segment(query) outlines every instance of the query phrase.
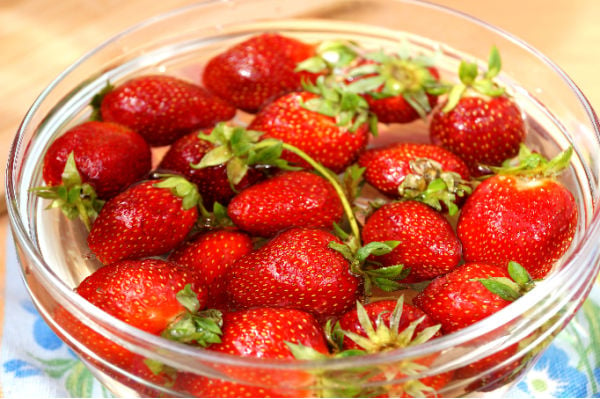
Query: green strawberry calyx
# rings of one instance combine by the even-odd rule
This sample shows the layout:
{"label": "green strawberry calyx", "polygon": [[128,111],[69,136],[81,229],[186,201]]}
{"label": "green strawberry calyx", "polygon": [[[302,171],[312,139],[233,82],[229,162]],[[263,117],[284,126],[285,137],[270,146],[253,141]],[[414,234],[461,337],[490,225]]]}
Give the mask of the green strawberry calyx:
{"label": "green strawberry calyx", "polygon": [[285,160],[281,159],[282,147],[281,142],[274,140],[268,140],[266,144],[260,140],[262,132],[246,129],[240,126],[231,126],[223,122],[215,126],[209,134],[199,133],[198,138],[208,141],[216,147],[206,153],[199,163],[190,165],[192,168],[199,169],[225,164],[228,180],[233,190],[237,191],[234,187],[243,179],[252,165],[272,166],[285,170],[293,170],[298,169],[288,164]]}
{"label": "green strawberry calyx", "polygon": [[102,120],[100,109],[102,104],[102,102],[105,96],[115,88],[108,80],[106,84],[96,95],[95,93],[90,103],[91,108],[92,106],[92,113],[89,120],[97,121]]}
{"label": "green strawberry calyx", "polygon": [[[425,316],[413,321],[405,328],[400,331],[400,325],[404,303],[404,297],[400,296],[397,301],[394,310],[390,313],[386,311],[380,313],[373,324],[363,305],[357,301],[357,317],[363,331],[364,335],[344,330],[340,327],[339,321],[329,328],[328,336],[333,336],[336,343],[333,350],[339,350],[341,354],[350,350],[342,350],[344,336],[358,345],[361,349],[353,349],[357,353],[369,354],[403,348],[424,343],[433,338],[441,328],[440,324],[424,328],[421,332],[416,333],[416,329],[423,321]],[[395,379],[399,375],[415,376],[428,369],[425,365],[408,360],[397,364],[385,365],[381,372],[390,379]],[[399,386],[396,384],[390,388],[394,390],[394,394],[389,396],[402,397],[405,392],[412,397],[425,397],[436,393],[433,389],[417,379],[413,379]],[[389,314],[389,324],[385,323],[383,319],[384,314]]]}
{"label": "green strawberry calyx", "polygon": [[331,75],[342,75],[342,71],[358,59],[362,51],[358,45],[354,41],[335,40],[331,41],[323,41],[316,47],[315,51],[316,55],[305,60],[297,64],[295,72],[307,71],[313,73],[323,73]]}
{"label": "green strawberry calyx", "polygon": [[335,233],[343,240],[343,244],[335,241],[330,242],[328,247],[340,253],[346,260],[350,262],[350,271],[356,275],[362,276],[364,280],[364,289],[367,295],[371,293],[373,285],[381,289],[388,292],[394,291],[404,288],[405,286],[397,282],[407,277],[410,271],[400,264],[384,267],[372,258],[390,253],[395,247],[399,245],[399,241],[371,242],[362,246],[356,235],[347,233],[336,224],[334,224]]}
{"label": "green strawberry calyx", "polygon": [[[405,328],[400,331],[399,327],[402,315],[404,301],[404,297],[400,296],[397,301],[394,310],[390,313],[389,326],[383,321],[383,315],[389,312],[383,312],[378,315],[374,324],[372,323],[366,310],[360,302],[357,302],[357,318],[366,336],[361,335],[353,332],[341,330],[341,333],[359,346],[367,353],[376,353],[421,344],[430,340],[439,330],[441,326],[440,324],[428,327],[415,334],[416,329],[423,321],[425,316],[413,321]],[[416,370],[425,367],[420,365],[415,365]]]}
{"label": "green strawberry calyx", "polygon": [[93,221],[97,216],[105,201],[99,199],[93,187],[88,183],[83,183],[81,176],[77,168],[73,151],[68,156],[64,169],[61,176],[62,183],[55,186],[42,186],[29,189],[38,196],[42,198],[52,200],[47,209],[58,208],[70,219],[80,218],[89,232],[91,225]]}
{"label": "green strawberry calyx", "polygon": [[535,282],[524,267],[518,263],[511,260],[508,264],[508,271],[510,278],[504,277],[492,277],[477,279],[473,279],[481,282],[484,286],[489,291],[499,296],[503,299],[511,302],[516,300],[534,288]]}
{"label": "green strawberry calyx", "polygon": [[538,178],[554,178],[564,171],[570,164],[570,160],[573,153],[573,146],[569,147],[551,159],[546,158],[541,153],[534,152],[525,145],[521,143],[519,152],[515,158],[507,160],[499,167],[488,166],[488,168],[496,174],[509,175],[515,175],[523,177]]}
{"label": "green strawberry calyx", "polygon": [[430,58],[424,56],[412,58],[406,54],[387,54],[382,51],[367,53],[363,58],[373,62],[361,65],[349,70],[348,75],[355,80],[347,86],[350,91],[369,95],[375,99],[379,99],[400,96],[424,119],[431,110],[431,106],[427,94],[438,95],[446,91],[446,85],[441,84],[434,76],[429,68],[433,65]]}
{"label": "green strawberry calyx", "polygon": [[185,343],[195,343],[203,347],[207,347],[214,343],[220,343],[222,334],[222,312],[215,309],[199,310],[200,306],[196,295],[193,291],[189,283],[183,289],[176,294],[178,300],[186,310],[163,331],[161,335],[165,338],[175,341]]}
{"label": "green strawberry calyx", "polygon": [[427,158],[418,158],[409,162],[409,167],[413,173],[407,175],[398,188],[399,195],[403,199],[420,201],[439,211],[443,210],[442,204],[445,205],[449,215],[452,216],[458,212],[457,199],[468,196],[472,191],[471,183],[465,180],[456,172],[445,171],[440,163]]}
{"label": "green strawberry calyx", "polygon": [[461,61],[458,71],[460,82],[450,88],[447,101],[441,112],[446,113],[450,111],[457,105],[459,101],[465,94],[469,90],[478,94],[490,97],[497,97],[505,94],[505,89],[497,84],[494,79],[500,72],[501,68],[501,59],[500,54],[496,46],[492,46],[489,56],[487,70],[483,72],[479,76],[479,69],[477,63],[473,62]]}
{"label": "green strawberry calyx", "polygon": [[170,189],[172,194],[182,199],[182,205],[183,209],[188,210],[201,204],[201,197],[195,184],[188,181],[185,177],[178,175],[162,174],[158,174],[157,177],[163,179],[153,185],[155,188],[161,188]]}
{"label": "green strawberry calyx", "polygon": [[302,107],[309,110],[335,119],[337,126],[345,128],[350,132],[354,132],[365,123],[368,124],[369,130],[376,137],[378,133],[378,120],[376,115],[369,110],[369,104],[360,94],[360,89],[355,87],[331,80],[327,80],[325,76],[321,75],[317,79],[315,84],[308,82],[303,82],[303,87],[306,91],[317,95],[318,96],[305,101],[300,102]]}

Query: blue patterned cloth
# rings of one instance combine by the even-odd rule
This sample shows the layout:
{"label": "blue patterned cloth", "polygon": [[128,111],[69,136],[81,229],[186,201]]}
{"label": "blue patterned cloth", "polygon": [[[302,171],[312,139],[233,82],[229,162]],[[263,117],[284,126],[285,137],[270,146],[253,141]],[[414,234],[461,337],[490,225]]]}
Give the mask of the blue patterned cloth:
{"label": "blue patterned cloth", "polygon": [[[14,244],[10,236],[7,242],[4,305],[4,324],[2,334],[0,360],[2,367],[0,373],[2,394],[6,397],[76,397],[80,398],[97,397],[111,397],[110,393],[100,384],[67,346],[51,330],[36,311],[22,282],[15,255]],[[600,288],[598,284],[573,320],[544,353],[533,367],[504,397],[509,398],[546,398],[550,397],[569,398],[600,397]]]}

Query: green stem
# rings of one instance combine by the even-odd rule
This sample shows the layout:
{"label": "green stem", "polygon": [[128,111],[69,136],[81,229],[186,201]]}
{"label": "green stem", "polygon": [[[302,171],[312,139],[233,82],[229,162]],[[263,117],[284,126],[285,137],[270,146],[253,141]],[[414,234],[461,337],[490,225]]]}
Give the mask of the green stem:
{"label": "green stem", "polygon": [[352,207],[347,198],[335,175],[328,169],[313,159],[303,151],[287,143],[282,143],[282,148],[295,154],[304,160],[308,163],[327,180],[331,183],[339,197],[348,220],[352,233],[359,242],[360,247],[360,231]]}

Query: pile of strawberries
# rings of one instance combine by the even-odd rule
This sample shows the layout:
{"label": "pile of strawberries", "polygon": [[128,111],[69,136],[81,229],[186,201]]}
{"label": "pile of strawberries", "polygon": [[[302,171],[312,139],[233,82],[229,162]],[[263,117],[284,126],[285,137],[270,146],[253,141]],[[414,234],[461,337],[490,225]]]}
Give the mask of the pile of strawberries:
{"label": "pile of strawberries", "polygon": [[[88,248],[102,266],[79,285],[75,292],[104,311],[143,331],[211,351],[252,358],[313,360],[367,355],[420,344],[472,325],[512,303],[549,274],[571,244],[577,224],[577,207],[573,196],[556,178],[569,164],[571,148],[550,160],[524,146],[528,125],[516,103],[495,78],[500,71],[500,56],[494,47],[484,72],[475,63],[461,62],[456,84],[444,83],[432,60],[422,55],[368,51],[344,40],[309,44],[272,32],[251,37],[213,57],[202,69],[201,85],[165,75],[141,76],[105,89],[93,99],[93,118],[70,129],[53,142],[44,157],[43,176],[47,186],[35,188],[36,193],[88,227]],[[436,360],[434,355],[402,362],[342,371],[261,373],[255,370],[219,369],[220,373],[249,384],[235,383],[178,370],[127,351],[59,308],[56,314],[68,340],[80,341],[108,364],[155,384],[188,395],[208,397],[347,396],[436,396],[451,381],[469,378],[470,389],[489,389],[509,379],[523,363],[518,344],[465,367],[418,379],[396,382],[426,370]],[[383,125],[410,123],[420,119],[428,123],[430,143],[398,142],[375,148],[368,143]],[[254,115],[248,126],[238,126],[231,120],[239,111]],[[168,148],[157,165],[151,165],[154,148]],[[121,379],[145,394],[160,395],[126,379]]]}

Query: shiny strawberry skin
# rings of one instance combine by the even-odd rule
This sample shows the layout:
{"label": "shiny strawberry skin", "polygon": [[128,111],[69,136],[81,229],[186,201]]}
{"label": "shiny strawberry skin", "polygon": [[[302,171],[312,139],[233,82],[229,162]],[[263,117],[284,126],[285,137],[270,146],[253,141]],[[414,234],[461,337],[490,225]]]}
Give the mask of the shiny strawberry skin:
{"label": "shiny strawberry skin", "polygon": [[[205,307],[207,294],[204,287],[192,273],[172,263],[157,259],[146,259],[144,260],[131,260],[116,262],[102,267],[82,281],[76,290],[79,295],[100,309],[129,324],[152,334],[159,334],[180,314],[185,310],[174,295],[187,284],[191,284],[192,290],[196,293],[201,307]],[[83,323],[61,306],[56,313],[56,318],[61,326],[75,341],[82,343],[96,354],[110,363],[130,371],[136,369],[136,355],[106,338]]]}
{"label": "shiny strawberry skin", "polygon": [[[511,278],[505,267],[496,266],[483,263],[465,263],[446,275],[436,278],[420,293],[413,300],[413,304],[420,308],[434,320],[442,325],[442,331],[446,334],[460,330],[488,317],[512,303],[489,291],[478,279],[493,277]],[[456,370],[455,374],[456,378],[467,378],[475,376],[481,376],[478,380],[474,381],[474,389],[482,387],[488,383],[519,366],[519,361],[512,362],[490,374],[480,375],[514,355],[518,349],[518,344],[513,344],[495,353]]]}
{"label": "shiny strawberry skin", "polygon": [[477,96],[468,96],[460,99],[457,105],[450,111],[445,113],[440,108],[433,113],[430,124],[430,137],[432,143],[443,147],[461,157],[468,165],[472,174],[476,176],[481,175],[479,164],[497,166],[507,159],[513,157],[517,154],[526,134],[526,127],[519,107],[509,98],[505,96],[494,97],[487,99]]}
{"label": "shiny strawberry skin", "polygon": [[[344,127],[337,126],[334,118],[304,108],[301,104],[317,96],[316,94],[305,92],[298,92],[285,95],[271,103],[258,113],[247,128],[264,132],[263,138],[274,138],[290,144],[305,152],[315,160],[338,174],[355,161],[360,153],[367,145],[369,137],[369,128],[366,123],[361,125],[353,133]],[[282,158],[304,167],[311,168],[308,164],[296,155],[284,150]]]}
{"label": "shiny strawberry skin", "polygon": [[105,95],[101,103],[100,112],[103,120],[115,122],[127,126],[136,131],[152,146],[161,146],[170,144],[184,135],[196,130],[213,126],[218,122],[231,119],[235,114],[235,108],[210,93],[205,89],[193,83],[174,77],[163,75],[147,75],[134,78],[113,89]]}
{"label": "shiny strawberry skin", "polygon": [[310,227],[331,229],[334,222],[339,222],[342,216],[343,210],[341,202],[332,185],[325,179],[312,173],[304,171],[292,171],[277,175],[263,182],[254,185],[244,190],[234,197],[228,207],[228,214],[235,225],[253,235],[265,237],[270,237],[283,230],[292,227]]}
{"label": "shiny strawberry skin", "polygon": [[366,168],[364,175],[366,181],[383,193],[392,197],[399,197],[398,188],[404,180],[408,174],[414,173],[410,166],[410,162],[420,158],[428,158],[441,164],[443,170],[457,173],[465,180],[469,180],[471,176],[468,167],[461,158],[449,151],[439,146],[428,144],[406,143],[395,143],[387,146],[369,149],[360,155],[358,162],[360,166]]}
{"label": "shiny strawberry skin", "polygon": [[43,167],[43,178],[48,185],[53,186],[62,184],[61,177],[69,154],[73,152],[77,168],[84,183],[89,183],[95,190],[99,198],[106,199],[110,198],[147,175],[151,167],[151,156],[150,147],[139,134],[123,126],[107,122],[89,121],[73,127],[53,142],[44,156]]}
{"label": "shiny strawberry skin", "polygon": [[198,217],[197,206],[186,210],[182,207],[182,199],[176,196],[168,189],[154,187],[155,181],[146,181],[131,187],[105,203],[97,218],[94,222],[87,240],[89,248],[103,264],[108,264],[119,260],[161,255],[173,249],[183,241],[194,225]]}
{"label": "shiny strawberry skin", "polygon": [[457,234],[463,245],[464,259],[469,262],[484,262],[506,267],[509,261],[514,261],[522,265],[535,280],[546,276],[560,257],[567,251],[573,239],[577,225],[578,213],[574,197],[563,185],[552,179],[533,180],[513,176],[497,175],[482,182],[465,203],[457,224]]}
{"label": "shiny strawberry skin", "polygon": [[314,46],[304,43],[292,38],[273,33],[265,33],[250,38],[233,46],[209,60],[203,72],[202,79],[206,88],[226,101],[247,112],[255,113],[269,102],[282,95],[291,91],[299,90],[303,79],[314,80],[315,75],[305,72],[295,72],[296,64],[314,55]]}
{"label": "shiny strawberry skin", "polygon": [[157,259],[146,259],[142,260],[125,260],[113,263],[102,267],[82,281],[77,289],[77,293],[96,306],[123,321],[133,326],[153,334],[159,334],[179,315],[186,311],[179,302],[175,295],[184,288],[186,284],[192,284],[192,290],[196,293],[200,304],[200,308],[204,308],[207,301],[207,294],[204,286],[195,274],[184,268],[173,263]]}
{"label": "shiny strawberry skin", "polygon": [[[203,205],[210,210],[216,201],[225,206],[236,193],[231,187],[227,177],[226,166],[222,165],[213,166],[200,169],[193,168],[191,164],[198,164],[207,152],[214,148],[213,144],[205,140],[198,138],[198,133],[194,132],[178,139],[170,147],[163,157],[157,169],[162,172],[171,172],[183,175],[190,181],[196,184],[203,201]],[[235,187],[236,191],[240,191],[263,179],[263,173],[254,168],[250,167],[245,177]]]}
{"label": "shiny strawberry skin", "polygon": [[252,251],[253,247],[252,239],[247,234],[233,230],[214,230],[200,235],[178,247],[169,255],[168,260],[184,267],[198,274],[198,279],[206,286],[210,293],[208,297],[208,308],[223,308],[226,304],[225,277],[228,269],[238,259]]}
{"label": "shiny strawberry skin", "polygon": [[261,306],[292,307],[310,312],[320,318],[341,314],[353,307],[360,296],[360,279],[350,273],[348,261],[338,252],[327,246],[332,241],[341,242],[338,238],[323,230],[303,228],[292,228],[278,235],[261,248],[241,258],[227,272],[227,289],[233,304],[241,308]]}
{"label": "shiny strawberry skin", "polygon": [[[300,310],[281,308],[258,307],[258,308],[223,313],[222,343],[210,345],[209,350],[231,355],[269,359],[295,359],[285,342],[303,345],[324,354],[328,354],[328,347],[321,327],[313,316]],[[295,389],[284,389],[290,386],[309,385],[313,377],[309,374],[299,371],[274,370],[272,373],[262,369],[251,370],[240,367],[231,367],[222,371],[229,375],[247,382],[272,387],[268,388],[212,379],[187,373],[179,375],[176,386],[195,396],[204,397],[305,397],[309,392]]]}
{"label": "shiny strawberry skin", "polygon": [[490,291],[477,279],[493,277],[501,277],[510,278],[506,267],[495,266],[483,263],[466,263],[447,274],[436,278],[420,293],[413,299],[413,303],[438,323],[441,323],[443,333],[448,334],[471,325],[493,314],[511,303]]}
{"label": "shiny strawberry skin", "polygon": [[461,244],[448,221],[442,215],[425,204],[415,201],[404,201],[386,204],[374,212],[367,220],[362,231],[362,237],[365,244],[375,241],[386,241],[390,240],[399,241],[398,246],[388,254],[379,256],[375,259],[384,266],[389,266],[401,264],[406,268],[410,268],[410,274],[403,282],[416,282],[430,279],[450,271],[456,267],[460,261],[462,252]]}

